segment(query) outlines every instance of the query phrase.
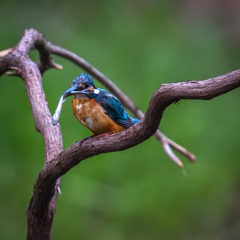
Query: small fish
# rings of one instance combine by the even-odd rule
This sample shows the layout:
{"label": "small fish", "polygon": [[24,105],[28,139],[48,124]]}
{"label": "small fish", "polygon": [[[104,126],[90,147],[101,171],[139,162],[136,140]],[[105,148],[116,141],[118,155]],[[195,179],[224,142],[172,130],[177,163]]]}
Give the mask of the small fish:
{"label": "small fish", "polygon": [[[57,124],[60,118],[60,117],[62,106],[66,99],[65,99],[68,95],[69,97],[69,91],[65,91],[67,92],[64,92],[60,98],[58,105],[52,118],[52,124],[55,125]],[[99,94],[99,90],[97,89],[92,88],[90,89],[89,90],[89,91],[95,94]],[[73,91],[70,93],[79,93],[79,91]],[[81,91],[84,93],[85,93],[85,91]]]}
{"label": "small fish", "polygon": [[67,99],[65,99],[63,94],[60,98],[58,105],[54,114],[52,118],[52,124],[55,125],[57,124],[60,118],[61,111],[62,107],[62,105],[65,101]]}

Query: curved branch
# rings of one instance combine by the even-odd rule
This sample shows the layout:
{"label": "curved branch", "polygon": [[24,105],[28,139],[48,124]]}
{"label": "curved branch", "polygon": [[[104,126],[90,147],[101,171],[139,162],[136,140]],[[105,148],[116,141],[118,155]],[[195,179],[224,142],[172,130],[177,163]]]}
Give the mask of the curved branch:
{"label": "curved branch", "polygon": [[[70,60],[86,71],[94,77],[99,81],[115,95],[121,102],[125,106],[138,118],[140,119],[144,117],[144,114],[129,97],[125,94],[108,78],[97,69],[90,64],[82,58],[75,54],[63,48],[54,45],[50,43],[47,43],[47,47],[51,53],[52,53]],[[179,167],[183,167],[183,165],[179,158],[172,151],[171,147],[178,151],[191,161],[194,162],[196,160],[194,155],[181,146],[165,136],[158,128],[154,135],[157,140],[161,143],[164,149],[167,154]]]}
{"label": "curved branch", "polygon": [[144,118],[139,123],[128,129],[122,132],[106,136],[100,139],[96,138],[87,140],[83,143],[78,142],[72,145],[61,153],[57,158],[52,161],[47,163],[40,175],[38,181],[43,183],[47,178],[46,185],[50,184],[53,182],[83,160],[102,153],[118,151],[124,150],[139,144],[149,138],[155,133],[160,123],[164,110],[173,103],[182,99],[196,99],[209,100],[234,89],[240,87],[240,70],[237,70],[218,77],[200,81],[191,81],[167,84],[165,84],[154,93],[149,103],[149,105]]}
{"label": "curved branch", "polygon": [[[13,50],[0,60],[0,76],[9,69],[16,70],[16,75],[20,76],[25,82],[26,88],[34,119],[36,129],[42,134],[45,144],[45,163],[57,157],[63,148],[62,142],[62,138],[59,126],[53,128],[51,116],[42,86],[42,82],[41,75],[37,66],[28,56],[28,53],[31,48],[44,41],[43,36],[36,31],[32,29],[30,30],[26,30],[22,39],[19,43]],[[60,180],[57,179],[48,186],[48,191],[43,195],[36,184],[36,186],[33,197],[28,208],[28,239],[49,239],[52,222],[55,211],[57,198],[57,191]],[[58,184],[55,184],[56,180]]]}

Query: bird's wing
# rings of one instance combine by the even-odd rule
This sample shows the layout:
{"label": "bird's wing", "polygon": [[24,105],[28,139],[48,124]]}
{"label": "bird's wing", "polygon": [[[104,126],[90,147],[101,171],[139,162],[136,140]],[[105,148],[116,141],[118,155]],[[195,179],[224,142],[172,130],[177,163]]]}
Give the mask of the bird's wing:
{"label": "bird's wing", "polygon": [[[106,91],[102,90],[100,95],[99,96],[99,101],[101,105],[101,106],[105,111],[108,116],[116,123],[121,126],[125,128],[128,128],[132,126],[136,123],[135,120],[136,119],[131,118],[124,109],[122,105],[118,99],[114,96]],[[137,119],[136,120],[138,123]]]}

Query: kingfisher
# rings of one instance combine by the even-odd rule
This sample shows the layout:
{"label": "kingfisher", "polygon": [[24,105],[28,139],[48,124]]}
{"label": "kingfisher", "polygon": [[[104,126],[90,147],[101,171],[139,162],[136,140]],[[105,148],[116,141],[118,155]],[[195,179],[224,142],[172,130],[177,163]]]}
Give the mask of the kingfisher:
{"label": "kingfisher", "polygon": [[91,76],[83,73],[78,76],[72,82],[72,86],[62,94],[62,100],[69,96],[73,95],[75,96],[72,102],[73,114],[80,123],[85,127],[92,131],[93,135],[89,137],[82,140],[82,141],[94,136],[102,137],[108,134],[116,133],[124,130],[130,127],[139,122],[139,119],[133,118],[127,114],[119,100],[113,95],[105,90],[96,87],[93,80]]}

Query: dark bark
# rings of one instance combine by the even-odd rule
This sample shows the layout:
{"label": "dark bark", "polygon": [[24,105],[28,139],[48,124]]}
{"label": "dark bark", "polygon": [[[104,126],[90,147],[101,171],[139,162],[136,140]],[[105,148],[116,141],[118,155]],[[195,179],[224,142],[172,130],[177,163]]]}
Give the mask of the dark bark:
{"label": "dark bark", "polygon": [[[157,130],[161,120],[164,111],[169,105],[182,99],[196,99],[209,100],[234,89],[240,87],[240,69],[218,77],[202,81],[191,81],[176,83],[162,85],[153,95],[150,101],[145,115],[140,122],[127,130],[119,133],[106,136],[100,139],[96,137],[88,140],[83,143],[77,142],[72,145],[64,151],[62,149],[62,139],[59,125],[53,126],[51,122],[51,115],[47,105],[42,87],[41,73],[50,67],[61,68],[60,66],[54,63],[46,44],[41,34],[32,29],[25,32],[24,36],[20,43],[8,54],[0,60],[0,76],[11,68],[16,71],[13,75],[19,75],[25,82],[26,87],[35,123],[36,129],[42,134],[45,144],[45,164],[37,179],[33,195],[28,208],[28,239],[41,240],[50,239],[50,233],[56,205],[57,197],[57,187],[59,183],[59,178],[73,167],[82,161],[88,158],[102,153],[120,151],[134,146],[144,141],[153,135]],[[28,53],[31,48],[37,48],[40,52],[40,61],[37,65],[29,59]]]}
{"label": "dark bark", "polygon": [[[26,87],[29,100],[35,123],[36,129],[42,134],[45,144],[45,163],[57,157],[62,150],[62,138],[59,126],[53,126],[52,123],[51,116],[42,86],[42,78],[38,67],[28,56],[28,51],[33,48],[35,43],[38,43],[44,40],[41,34],[40,34],[34,30],[25,31],[25,34],[19,44],[15,47],[13,51],[0,60],[0,75],[10,69],[16,70],[16,74],[20,76],[25,82]],[[28,239],[42,239],[40,240],[50,239],[50,234],[53,218],[55,212],[57,197],[57,186],[60,180],[56,179],[47,188],[46,192],[41,192],[41,185],[37,181],[33,196],[28,208]]]}

